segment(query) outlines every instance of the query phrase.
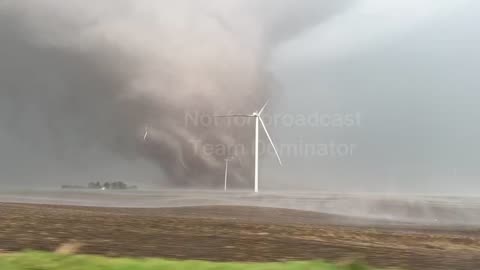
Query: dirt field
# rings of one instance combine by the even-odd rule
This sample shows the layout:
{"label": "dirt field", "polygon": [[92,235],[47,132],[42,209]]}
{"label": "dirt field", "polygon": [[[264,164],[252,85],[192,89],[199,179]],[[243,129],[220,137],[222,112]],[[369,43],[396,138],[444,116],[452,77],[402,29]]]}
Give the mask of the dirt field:
{"label": "dirt field", "polygon": [[379,267],[400,267],[413,270],[480,269],[480,230],[444,228],[413,228],[406,225],[379,224],[367,226],[367,222],[359,221],[356,227],[336,224],[352,224],[346,218],[309,212],[267,208],[221,206],[147,209],[103,208],[14,204],[0,204],[0,250],[13,251],[27,249],[54,250],[61,244],[73,241],[83,243],[80,253],[101,254],[111,256],[156,257],[221,261],[270,261],[324,259],[335,261],[358,259]]}

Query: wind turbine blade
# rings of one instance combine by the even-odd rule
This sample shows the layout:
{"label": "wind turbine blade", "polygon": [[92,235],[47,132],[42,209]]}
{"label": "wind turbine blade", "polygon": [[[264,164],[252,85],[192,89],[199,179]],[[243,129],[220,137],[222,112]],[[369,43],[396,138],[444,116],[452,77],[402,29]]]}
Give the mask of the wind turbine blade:
{"label": "wind turbine blade", "polygon": [[214,116],[220,118],[236,117],[254,117],[251,115],[244,115],[238,114],[236,115],[220,115]]}
{"label": "wind turbine blade", "polygon": [[145,128],[144,141],[146,141],[148,134],[148,128]]}
{"label": "wind turbine blade", "polygon": [[258,114],[261,115],[265,109],[269,102],[269,100],[267,100],[261,109]]}
{"label": "wind turbine blade", "polygon": [[282,162],[278,152],[272,139],[270,136],[268,131],[261,117],[259,115],[258,117],[269,140],[274,150],[280,165],[282,165]]}

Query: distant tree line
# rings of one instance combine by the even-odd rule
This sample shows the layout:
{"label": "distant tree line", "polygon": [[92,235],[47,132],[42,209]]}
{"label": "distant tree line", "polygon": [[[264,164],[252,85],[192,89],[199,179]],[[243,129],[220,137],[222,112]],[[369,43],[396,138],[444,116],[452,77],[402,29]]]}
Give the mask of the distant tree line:
{"label": "distant tree line", "polygon": [[91,189],[95,189],[116,190],[138,189],[137,186],[129,186],[123,182],[122,181],[110,182],[101,183],[97,181],[98,182],[93,182],[89,183],[87,187],[83,186],[73,185],[61,185],[62,189],[87,189],[85,188]]}
{"label": "distant tree line", "polygon": [[129,186],[123,182],[122,181],[110,182],[106,182],[102,184],[101,183],[97,181],[98,182],[92,182],[88,184],[88,188],[91,189],[103,189],[120,190],[131,189],[135,189],[138,187],[134,186]]}

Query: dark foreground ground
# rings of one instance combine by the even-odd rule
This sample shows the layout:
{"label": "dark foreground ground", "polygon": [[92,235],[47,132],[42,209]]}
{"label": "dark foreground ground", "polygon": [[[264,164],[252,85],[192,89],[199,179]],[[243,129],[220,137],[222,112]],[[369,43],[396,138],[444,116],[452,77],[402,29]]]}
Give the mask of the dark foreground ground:
{"label": "dark foreground ground", "polygon": [[59,245],[70,242],[82,243],[79,253],[98,254],[112,256],[155,257],[220,261],[271,261],[325,259],[334,261],[360,260],[378,267],[399,267],[415,270],[480,269],[480,230],[461,228],[414,228],[406,224],[378,224],[367,226],[367,221],[359,221],[357,226],[335,225],[340,224],[352,224],[351,220],[342,217],[301,211],[265,208],[227,206],[150,209],[126,209],[16,204],[0,204],[0,250],[15,251],[26,249],[46,250],[51,251],[57,249]]}

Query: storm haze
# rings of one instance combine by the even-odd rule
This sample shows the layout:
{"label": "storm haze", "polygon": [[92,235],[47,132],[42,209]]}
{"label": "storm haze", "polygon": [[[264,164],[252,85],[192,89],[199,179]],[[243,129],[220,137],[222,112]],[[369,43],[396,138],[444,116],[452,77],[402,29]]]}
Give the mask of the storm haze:
{"label": "storm haze", "polygon": [[[256,110],[273,95],[275,80],[267,68],[272,52],[279,44],[326,20],[348,7],[350,1],[254,1],[211,1],[201,4],[197,1],[160,1],[106,0],[88,4],[83,1],[63,1],[55,0],[25,1],[1,1],[0,6],[0,114],[2,184],[14,184],[40,186],[61,183],[74,183],[107,179],[121,179],[132,182],[148,182],[159,185],[214,187],[222,178],[225,155],[208,155],[196,149],[194,143],[215,145],[226,144],[250,145],[252,132],[249,128],[235,128],[185,123],[186,114],[209,114]],[[251,177],[251,152],[237,157],[238,164],[231,169],[233,181],[240,184],[248,184]],[[149,135],[143,140],[145,130]]]}
{"label": "storm haze", "polygon": [[[233,126],[221,121],[214,125],[186,121],[186,116],[253,112],[271,99],[265,118],[272,120],[268,126],[276,143],[283,151],[284,166],[280,167],[271,153],[263,153],[260,171],[261,187],[267,190],[282,189],[308,189],[335,191],[478,194],[478,157],[480,128],[475,124],[480,115],[477,103],[480,41],[477,28],[480,5],[474,1],[425,0],[279,1],[195,1],[105,0],[87,4],[83,1],[37,0],[2,0],[0,4],[0,186],[53,186],[116,179],[145,186],[222,187],[225,158],[231,153],[208,155],[198,149],[198,145],[242,145],[250,148],[253,141],[253,125]],[[253,185],[253,157],[250,151],[237,156],[232,165],[231,177],[235,187],[248,188]],[[291,124],[288,120],[300,117],[337,117],[346,121],[338,125]],[[291,148],[298,151],[306,146],[316,147],[317,152],[292,154]],[[142,140],[146,128],[148,132],[147,140]],[[342,154],[337,151],[343,147],[348,150]]]}

